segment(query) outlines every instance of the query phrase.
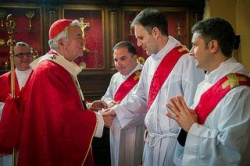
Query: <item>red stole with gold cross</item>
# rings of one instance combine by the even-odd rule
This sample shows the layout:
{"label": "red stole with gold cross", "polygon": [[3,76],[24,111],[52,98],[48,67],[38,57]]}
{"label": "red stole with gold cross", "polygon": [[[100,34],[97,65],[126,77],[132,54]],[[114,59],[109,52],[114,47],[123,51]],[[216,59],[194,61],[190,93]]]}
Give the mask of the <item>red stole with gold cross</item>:
{"label": "red stole with gold cross", "polygon": [[200,99],[199,104],[195,107],[194,111],[195,111],[198,117],[198,122],[199,124],[203,124],[208,116],[214,109],[221,100],[229,91],[238,86],[243,85],[250,86],[250,78],[244,75],[235,73],[232,73],[225,76],[217,82],[202,95]]}
{"label": "red stole with gold cross", "polygon": [[[210,88],[204,93],[202,95],[200,99],[199,104],[195,107],[194,111],[195,111],[198,117],[198,123],[203,125],[205,121],[208,116],[214,109],[221,100],[229,91],[238,86],[243,85],[250,86],[250,78],[244,75],[235,73],[232,73],[225,76],[217,82]],[[186,136],[187,138],[187,132],[182,129],[181,130],[177,138],[178,141],[181,146],[185,146]]]}
{"label": "red stole with gold cross", "polygon": [[161,62],[156,70],[152,79],[149,91],[148,98],[147,107],[147,111],[148,111],[156,97],[161,88],[163,84],[167,79],[172,70],[182,55],[183,55],[189,52],[188,51],[185,47],[181,45],[174,48],[168,53],[165,56]]}
{"label": "red stole with gold cross", "polygon": [[141,74],[141,70],[138,70],[136,71],[127,78],[119,87],[115,94],[114,99],[117,102],[119,102],[123,100],[124,98],[131,90],[138,82]]}

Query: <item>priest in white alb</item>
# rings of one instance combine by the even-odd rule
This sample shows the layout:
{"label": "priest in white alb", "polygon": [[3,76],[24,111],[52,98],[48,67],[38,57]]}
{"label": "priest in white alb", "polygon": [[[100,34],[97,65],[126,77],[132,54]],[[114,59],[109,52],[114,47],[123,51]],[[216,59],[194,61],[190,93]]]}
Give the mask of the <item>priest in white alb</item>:
{"label": "priest in white alb", "polygon": [[[113,56],[115,67],[118,72],[113,75],[110,82],[109,86],[104,96],[98,101],[94,102],[90,105],[91,109],[97,109],[97,105],[99,104],[99,110],[102,103],[104,107],[111,107],[119,103],[123,103],[127,101],[136,88],[138,83],[143,65],[137,63],[137,59],[136,50],[132,43],[127,41],[122,41],[113,46]],[[143,122],[144,117],[135,121],[127,121],[127,119],[121,119],[115,118],[112,125],[110,129],[110,141],[111,163],[112,166],[138,166],[142,159],[143,147],[144,143],[143,139],[143,135],[145,128]],[[146,107],[137,108],[142,111],[146,109]]]}

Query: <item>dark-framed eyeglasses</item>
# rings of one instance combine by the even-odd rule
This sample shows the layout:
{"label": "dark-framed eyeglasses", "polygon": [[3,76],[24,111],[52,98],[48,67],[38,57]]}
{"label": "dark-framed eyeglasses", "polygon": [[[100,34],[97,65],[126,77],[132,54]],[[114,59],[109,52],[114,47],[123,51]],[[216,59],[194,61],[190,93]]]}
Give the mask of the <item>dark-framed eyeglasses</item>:
{"label": "dark-framed eyeglasses", "polygon": [[23,58],[24,56],[28,57],[32,57],[34,55],[31,53],[20,53],[13,55],[20,58]]}

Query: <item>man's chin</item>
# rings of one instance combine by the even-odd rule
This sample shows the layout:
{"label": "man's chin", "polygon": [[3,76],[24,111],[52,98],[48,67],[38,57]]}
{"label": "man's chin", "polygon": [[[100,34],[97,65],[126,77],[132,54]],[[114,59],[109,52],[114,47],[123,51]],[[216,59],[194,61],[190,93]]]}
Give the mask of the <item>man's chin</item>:
{"label": "man's chin", "polygon": [[24,66],[26,67],[22,67],[17,70],[24,71],[25,71],[29,69],[31,67],[28,66]]}
{"label": "man's chin", "polygon": [[123,71],[119,71],[119,73],[123,75],[127,75],[127,73]]}

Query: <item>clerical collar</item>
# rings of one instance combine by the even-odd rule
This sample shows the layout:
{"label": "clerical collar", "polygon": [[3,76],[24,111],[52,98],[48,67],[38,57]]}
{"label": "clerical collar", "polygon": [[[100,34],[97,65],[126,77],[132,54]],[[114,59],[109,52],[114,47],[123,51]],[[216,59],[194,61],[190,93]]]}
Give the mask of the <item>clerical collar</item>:
{"label": "clerical collar", "polygon": [[32,71],[32,69],[30,68],[26,70],[22,71],[24,70],[18,70],[16,67],[15,71],[16,69],[16,73],[20,74],[18,73],[23,74],[30,74]]}

